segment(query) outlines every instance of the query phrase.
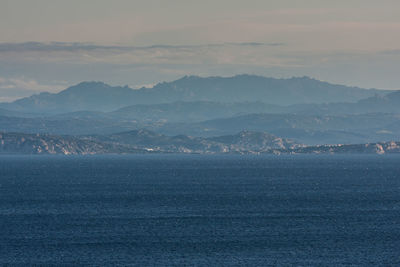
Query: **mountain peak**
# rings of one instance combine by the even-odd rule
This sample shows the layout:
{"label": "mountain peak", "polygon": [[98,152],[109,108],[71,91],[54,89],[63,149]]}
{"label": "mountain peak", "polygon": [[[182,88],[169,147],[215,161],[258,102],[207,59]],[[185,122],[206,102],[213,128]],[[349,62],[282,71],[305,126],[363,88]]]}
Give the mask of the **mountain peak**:
{"label": "mountain peak", "polygon": [[105,86],[109,87],[109,85],[101,81],[85,81],[81,82],[75,85],[76,86],[82,87],[83,86]]}
{"label": "mountain peak", "polygon": [[202,77],[194,75],[186,75],[179,80],[194,80],[201,79]]}
{"label": "mountain peak", "polygon": [[100,97],[98,98],[107,97],[111,97],[111,95],[120,94],[129,94],[133,92],[133,90],[127,86],[122,87],[120,86],[111,86],[103,82],[97,81],[86,81],[72,86],[58,93],[58,95],[69,95],[73,94],[79,97],[89,97],[88,93],[94,97]]}
{"label": "mountain peak", "polygon": [[71,86],[64,90],[59,93],[62,93],[68,91],[73,91],[92,90],[103,89],[108,88],[112,88],[111,86],[103,82],[97,81],[84,81],[72,86]]}
{"label": "mountain peak", "polygon": [[305,81],[317,81],[322,82],[320,81],[315,79],[308,76],[298,76],[300,77],[295,76],[293,77],[291,77],[290,80],[294,80]]}

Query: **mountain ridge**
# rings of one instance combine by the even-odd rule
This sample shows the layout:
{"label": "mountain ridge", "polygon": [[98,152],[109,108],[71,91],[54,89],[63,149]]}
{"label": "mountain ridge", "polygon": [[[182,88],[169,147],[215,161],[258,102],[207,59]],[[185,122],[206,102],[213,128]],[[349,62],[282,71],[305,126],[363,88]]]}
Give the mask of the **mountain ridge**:
{"label": "mountain ridge", "polygon": [[[219,139],[193,137],[184,135],[171,136],[167,136],[144,129],[130,131],[107,135],[72,136],[62,135],[14,133],[0,132],[0,153],[43,154],[62,154],[66,155],[77,154],[105,154],[112,153],[116,154],[127,153],[197,153],[204,154],[227,153],[251,153],[263,151],[265,152],[277,149],[290,149],[302,146],[294,142],[264,133],[242,132],[238,134],[230,136],[220,136]],[[260,137],[265,139],[260,142]],[[254,135],[257,139],[253,140]]]}
{"label": "mountain ridge", "polygon": [[[116,134],[122,136],[129,137],[134,139],[141,135],[142,137],[150,134],[149,143],[133,144],[132,140],[126,140],[123,142],[119,142],[108,140],[101,141],[99,136],[76,137],[74,136],[62,136],[42,134],[6,133],[0,131],[0,154],[24,154],[79,155],[112,154],[136,154],[159,153],[202,154],[373,154],[400,153],[400,142],[385,142],[345,145],[341,144],[329,145],[307,146],[298,144],[291,142],[285,143],[287,140],[279,138],[266,133],[261,133],[245,131],[232,136],[221,136],[217,138],[221,142],[209,139],[194,138],[187,136],[180,136],[168,137],[145,130],[140,130]],[[169,145],[156,145],[152,139],[161,137],[167,139]],[[264,146],[260,146],[257,140],[251,140],[255,136],[256,138],[266,136]],[[271,138],[280,142],[270,142]],[[175,143],[170,143],[173,139]],[[232,142],[235,138],[236,142]]]}
{"label": "mountain ridge", "polygon": [[230,77],[210,77],[186,76],[175,81],[158,83],[152,88],[143,87],[135,90],[126,86],[111,86],[101,82],[83,82],[56,93],[43,93],[20,99],[10,103],[0,103],[0,108],[16,111],[26,111],[34,113],[62,113],[86,110],[108,112],[131,105],[144,104],[157,104],[181,101],[207,101],[227,103],[260,101],[268,104],[281,105],[285,106],[295,104],[313,103],[354,102],[377,94],[382,95],[390,91],[371,89],[364,89],[329,83],[306,77],[300,77],[285,79],[280,79],[251,75],[237,75]]}

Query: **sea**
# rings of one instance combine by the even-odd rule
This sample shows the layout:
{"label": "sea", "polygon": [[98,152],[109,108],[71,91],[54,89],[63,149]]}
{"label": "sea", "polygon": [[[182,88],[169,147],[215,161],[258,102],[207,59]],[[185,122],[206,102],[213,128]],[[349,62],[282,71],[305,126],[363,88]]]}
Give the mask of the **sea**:
{"label": "sea", "polygon": [[6,266],[386,266],[400,266],[400,155],[267,155],[167,155],[49,156],[0,155],[0,266]]}

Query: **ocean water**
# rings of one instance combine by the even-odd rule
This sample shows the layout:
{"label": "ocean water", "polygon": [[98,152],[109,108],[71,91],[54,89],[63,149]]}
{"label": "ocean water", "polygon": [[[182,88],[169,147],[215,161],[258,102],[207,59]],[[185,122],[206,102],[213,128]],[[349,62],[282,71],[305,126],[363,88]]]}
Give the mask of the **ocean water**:
{"label": "ocean water", "polygon": [[52,156],[0,156],[0,265],[54,265],[131,266],[335,266],[400,266],[400,156],[231,156],[171,155],[139,155],[135,156]]}

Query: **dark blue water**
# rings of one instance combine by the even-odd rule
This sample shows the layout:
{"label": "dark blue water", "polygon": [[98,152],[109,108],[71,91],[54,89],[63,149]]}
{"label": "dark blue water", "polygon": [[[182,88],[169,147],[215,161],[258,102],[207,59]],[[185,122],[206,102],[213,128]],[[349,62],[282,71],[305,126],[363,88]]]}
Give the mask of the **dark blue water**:
{"label": "dark blue water", "polygon": [[273,265],[322,266],[375,265],[396,266],[400,265],[400,156],[272,156],[262,157],[240,156],[90,156],[86,157],[0,156],[0,264],[33,265],[129,265],[145,266],[152,265],[186,265],[209,266],[233,265],[260,266]]}

